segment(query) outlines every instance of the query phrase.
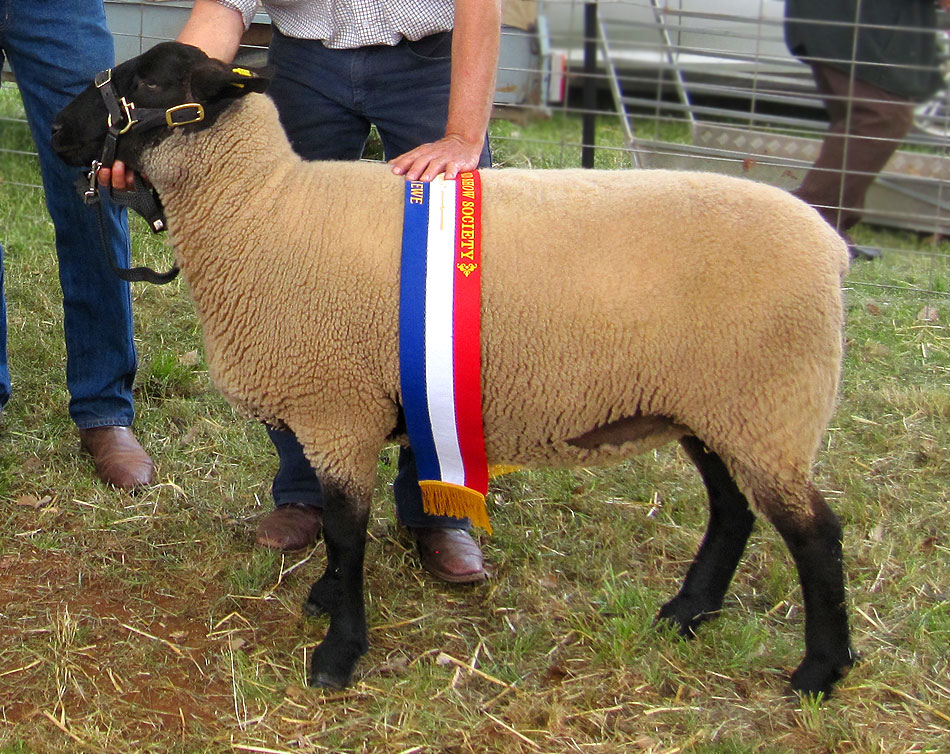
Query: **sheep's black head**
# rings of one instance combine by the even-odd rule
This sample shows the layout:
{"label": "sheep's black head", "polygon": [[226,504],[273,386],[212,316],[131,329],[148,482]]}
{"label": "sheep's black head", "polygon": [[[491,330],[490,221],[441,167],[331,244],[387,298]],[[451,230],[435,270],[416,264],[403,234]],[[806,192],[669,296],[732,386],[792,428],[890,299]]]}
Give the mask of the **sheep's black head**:
{"label": "sheep's black head", "polygon": [[[210,58],[197,48],[174,42],[165,42],[157,45],[141,55],[124,62],[112,70],[110,84],[117,100],[125,100],[124,111],[130,113],[133,125],[118,137],[115,157],[135,169],[140,169],[139,158],[144,149],[159,142],[174,129],[201,129],[209,126],[237,99],[249,93],[264,91],[269,79],[260,73],[230,66]],[[93,83],[58,114],[53,123],[52,146],[61,158],[70,165],[85,166],[100,158],[110,127],[109,112],[101,89]],[[201,119],[190,123],[194,107],[182,118],[150,119],[147,126],[137,127],[136,113],[153,112],[163,113],[171,108],[190,103],[200,104],[203,111]]]}

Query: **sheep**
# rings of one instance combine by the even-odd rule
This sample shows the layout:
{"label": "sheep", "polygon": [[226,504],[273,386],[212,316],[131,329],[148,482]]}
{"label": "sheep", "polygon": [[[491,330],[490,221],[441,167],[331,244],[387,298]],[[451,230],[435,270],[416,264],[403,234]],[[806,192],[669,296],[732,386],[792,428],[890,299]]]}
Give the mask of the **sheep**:
{"label": "sheep", "polygon": [[[842,353],[842,277],[849,261],[844,243],[813,209],[781,190],[737,178],[686,171],[483,170],[482,343],[483,422],[488,462],[532,468],[610,464],[676,440],[696,466],[709,494],[709,526],[678,594],[657,615],[686,637],[718,613],[753,526],[756,511],[776,527],[790,550],[803,588],[806,656],[790,678],[795,692],[825,695],[853,662],[843,579],[841,525],[812,480],[812,466],[835,405]],[[265,90],[267,75],[231,68],[188,46],[165,42],[115,68],[111,84],[135,116],[198,102],[204,119],[181,118],[118,136],[117,157],[150,179],[164,203],[175,254],[199,315],[212,379],[228,401],[251,417],[294,430],[324,484],[327,569],[311,590],[304,609],[329,614],[328,634],[312,655],[309,679],[314,686],[345,687],[368,644],[363,585],[365,537],[378,454],[386,442],[406,442],[398,366],[398,289],[404,182],[384,165],[366,162],[302,162],[292,151]],[[101,93],[91,85],[57,116],[53,139],[60,156],[75,166],[97,160],[109,126]]]}

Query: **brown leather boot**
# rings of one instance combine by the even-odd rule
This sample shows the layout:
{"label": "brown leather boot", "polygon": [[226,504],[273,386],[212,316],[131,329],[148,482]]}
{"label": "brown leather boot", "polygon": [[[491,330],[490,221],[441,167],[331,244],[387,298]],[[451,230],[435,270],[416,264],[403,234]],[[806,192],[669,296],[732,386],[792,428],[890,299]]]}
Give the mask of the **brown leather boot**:
{"label": "brown leather boot", "polygon": [[278,506],[261,520],[257,529],[257,544],[273,549],[285,551],[292,551],[315,545],[322,529],[322,509],[310,505],[290,503]]}
{"label": "brown leather boot", "polygon": [[151,484],[153,480],[154,467],[151,459],[138,442],[129,427],[119,426],[105,426],[78,430],[82,449],[92,456],[98,477],[104,482],[121,489],[131,489]]}
{"label": "brown leather boot", "polygon": [[415,540],[423,567],[439,579],[451,583],[474,583],[483,581],[488,578],[480,547],[467,530],[454,528],[432,528],[408,527],[410,533]]}

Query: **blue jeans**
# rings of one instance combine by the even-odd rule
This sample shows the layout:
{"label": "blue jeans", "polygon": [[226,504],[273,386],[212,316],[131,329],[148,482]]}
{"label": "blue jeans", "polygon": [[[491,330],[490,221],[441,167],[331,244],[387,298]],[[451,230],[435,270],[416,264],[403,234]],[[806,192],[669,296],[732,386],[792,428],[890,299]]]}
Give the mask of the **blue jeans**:
{"label": "blue jeans", "polygon": [[[351,50],[331,50],[318,41],[290,38],[275,30],[268,61],[277,71],[268,91],[279,111],[281,121],[295,151],[307,160],[361,158],[371,125],[375,125],[388,160],[419,145],[442,138],[447,120],[450,76],[451,33],[437,34],[415,42],[404,41],[396,46],[375,46]],[[269,434],[281,461],[272,488],[275,504],[302,503],[323,507],[319,481],[292,432],[268,428]],[[437,528],[471,528],[470,520],[444,516],[430,516],[424,512],[413,455],[409,449],[400,450],[398,472],[393,487],[398,519],[406,526]],[[489,167],[491,162],[487,140],[478,166]]]}
{"label": "blue jeans", "polygon": [[[133,419],[132,387],[136,366],[129,285],[113,274],[102,247],[94,210],[84,205],[73,184],[83,171],[66,166],[53,152],[50,143],[51,123],[58,111],[91,82],[97,72],[114,65],[113,39],[107,28],[102,0],[0,0],[0,62],[6,56],[16,77],[39,158],[47,206],[54,225],[63,301],[70,416],[78,427],[129,426]],[[108,249],[122,266],[128,266],[130,253],[126,212],[104,201],[103,210]],[[0,407],[10,398],[10,378],[7,365],[5,307],[0,307]]]}

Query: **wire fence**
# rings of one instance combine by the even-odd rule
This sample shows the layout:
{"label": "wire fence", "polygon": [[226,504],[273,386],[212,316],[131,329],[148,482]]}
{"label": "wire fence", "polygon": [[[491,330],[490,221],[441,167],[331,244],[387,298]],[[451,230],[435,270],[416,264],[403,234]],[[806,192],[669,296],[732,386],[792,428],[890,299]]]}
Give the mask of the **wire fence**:
{"label": "wire fence", "polygon": [[[846,130],[862,108],[886,103],[861,97],[853,74],[848,92],[819,91],[813,70],[788,50],[786,23],[798,21],[782,0],[617,0],[586,3],[569,0],[506,0],[495,114],[518,121],[548,121],[555,127],[534,138],[532,129],[517,129],[496,137],[529,148],[531,139],[562,147],[546,166],[593,166],[598,155],[610,154],[609,164],[633,169],[656,168],[703,170],[740,175],[793,190],[800,186],[828,145],[829,113],[837,104],[846,110]],[[950,227],[950,155],[950,95],[943,84],[914,104],[909,131],[894,141],[887,128],[860,139],[842,136],[846,173],[875,179],[867,192],[862,224],[853,231],[857,240],[872,239],[887,254],[924,258],[929,267],[898,286],[938,296],[950,296],[950,245],[942,240]],[[183,0],[105,0],[119,61],[138,54],[160,41],[175,38],[192,6]],[[933,47],[935,60],[915,63],[903,60],[863,64],[915,76],[947,77],[950,17],[938,11],[935,25],[903,27],[896,46]],[[827,19],[814,26],[821,33],[855,41],[818,60],[821,65],[849,72],[862,70],[861,34],[895,34],[895,28],[869,22],[858,24]],[[265,62],[271,22],[261,9],[245,37],[239,59],[248,66]],[[23,127],[22,117],[0,108],[0,153],[30,158],[30,149],[11,145],[5,135]],[[819,208],[838,221],[853,211],[840,178],[837,197]],[[895,150],[882,168],[869,169],[864,158],[889,143]],[[853,282],[874,285],[873,276],[852,273]]]}

